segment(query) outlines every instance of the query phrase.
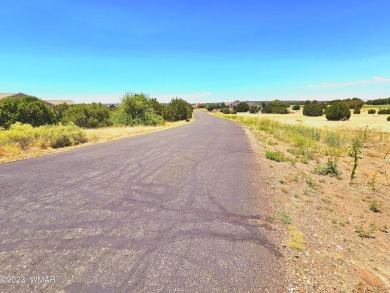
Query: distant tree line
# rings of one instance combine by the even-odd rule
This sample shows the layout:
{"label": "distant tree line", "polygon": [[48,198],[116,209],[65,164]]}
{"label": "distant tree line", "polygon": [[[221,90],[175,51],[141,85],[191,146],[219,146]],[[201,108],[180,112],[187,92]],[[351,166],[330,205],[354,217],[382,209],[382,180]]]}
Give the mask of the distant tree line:
{"label": "distant tree line", "polygon": [[329,104],[331,105],[335,103],[341,102],[345,104],[349,109],[352,109],[359,108],[359,109],[363,107],[364,103],[361,99],[357,98],[352,98],[352,99],[334,100],[328,103]]}
{"label": "distant tree line", "polygon": [[222,109],[227,108],[226,104],[223,102],[219,103],[211,103],[207,104],[205,108],[209,111],[212,111],[218,109]]}
{"label": "distant tree line", "polygon": [[28,96],[21,98],[6,98],[0,101],[0,125],[6,129],[16,122],[20,122],[24,124],[29,124],[33,126],[48,125],[61,123],[65,125],[70,124],[74,124],[80,127],[87,128],[103,127],[113,125],[158,125],[168,121],[189,120],[192,116],[192,106],[182,99],[176,98],[172,99],[167,105],[162,105],[155,99],[149,97],[142,93],[140,94],[126,94],[119,105],[118,109],[110,109],[100,103],[83,104],[69,105],[65,104],[57,105],[51,108],[47,106],[43,101],[36,97]]}
{"label": "distant tree line", "polygon": [[390,103],[390,96],[389,98],[377,99],[372,100],[368,100],[366,103],[368,105],[389,105]]}

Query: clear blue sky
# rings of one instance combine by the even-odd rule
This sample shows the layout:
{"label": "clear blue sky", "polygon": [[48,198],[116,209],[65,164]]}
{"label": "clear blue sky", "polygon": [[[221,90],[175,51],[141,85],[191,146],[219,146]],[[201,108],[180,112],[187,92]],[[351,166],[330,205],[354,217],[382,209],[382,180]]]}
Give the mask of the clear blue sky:
{"label": "clear blue sky", "polygon": [[175,96],[186,98],[189,102],[212,101],[288,99],[323,99],[356,97],[365,98],[390,97],[390,0],[326,0],[221,1],[217,0],[210,1],[196,0],[157,1],[143,0],[137,1],[113,0],[109,1],[39,0],[0,0],[0,92],[23,92],[47,99],[73,99],[79,102],[99,101],[104,102],[118,101],[125,92],[144,92],[164,102]]}

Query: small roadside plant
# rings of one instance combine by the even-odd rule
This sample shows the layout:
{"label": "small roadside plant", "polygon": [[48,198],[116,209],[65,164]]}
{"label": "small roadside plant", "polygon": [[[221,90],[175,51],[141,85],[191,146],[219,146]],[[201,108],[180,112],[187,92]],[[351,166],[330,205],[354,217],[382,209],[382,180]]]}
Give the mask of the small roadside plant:
{"label": "small roadside plant", "polygon": [[387,119],[387,121],[390,121],[390,116],[388,116]]}
{"label": "small roadside plant", "polygon": [[294,111],[300,110],[300,105],[295,104],[295,105],[292,106],[292,110],[296,110]]}
{"label": "small roadside plant", "polygon": [[326,163],[322,165],[317,166],[317,167],[314,172],[320,175],[327,175],[329,174],[337,177],[341,174],[340,173],[338,169],[337,160],[335,157],[329,157]]}
{"label": "small roadside plant", "polygon": [[367,127],[364,132],[360,132],[353,138],[351,148],[350,146],[349,154],[354,160],[350,178],[350,182],[352,182],[356,177],[356,170],[358,165],[359,155],[361,154],[364,143],[368,138]]}
{"label": "small roadside plant", "polygon": [[368,112],[368,114],[375,114],[376,112],[376,110],[374,109],[369,109]]}
{"label": "small roadside plant", "polygon": [[303,233],[296,228],[298,227],[291,225],[290,224],[288,228],[289,234],[289,238],[286,243],[289,248],[297,249],[298,250],[303,251],[305,250],[303,237]]}
{"label": "small roadside plant", "polygon": [[370,206],[370,210],[374,212],[375,213],[381,213],[382,209],[381,210],[381,206],[376,200],[372,200],[374,201],[371,201]]}
{"label": "small roadside plant", "polygon": [[234,109],[230,111],[230,114],[237,114],[237,110],[235,109]]}
{"label": "small roadside plant", "polygon": [[360,236],[358,237],[365,238],[375,238],[375,236],[374,235],[377,229],[375,223],[370,223],[368,229],[364,227],[364,225],[363,220],[360,225],[355,227],[356,230],[354,231]]}
{"label": "small roadside plant", "polygon": [[361,112],[360,108],[356,108],[358,107],[354,108],[353,114],[361,114]]}
{"label": "small roadside plant", "polygon": [[280,215],[280,219],[283,224],[288,225],[292,224],[292,219],[290,215],[285,212],[282,212]]}
{"label": "small roadside plant", "polygon": [[224,114],[230,114],[230,109],[229,108],[225,108],[220,111]]}
{"label": "small roadside plant", "polygon": [[284,154],[278,151],[275,152],[271,151],[266,151],[266,158],[270,160],[272,160],[278,162],[284,162],[289,160]]}

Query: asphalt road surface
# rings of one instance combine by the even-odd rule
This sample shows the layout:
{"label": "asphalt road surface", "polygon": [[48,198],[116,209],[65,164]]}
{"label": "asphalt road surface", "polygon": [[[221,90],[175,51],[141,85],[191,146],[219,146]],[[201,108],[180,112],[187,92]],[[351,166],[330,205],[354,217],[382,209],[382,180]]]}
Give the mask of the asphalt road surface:
{"label": "asphalt road surface", "polygon": [[0,164],[0,292],[220,292],[285,292],[281,255],[269,236],[274,232],[265,220],[265,204],[264,185],[256,175],[261,169],[243,129],[235,123],[195,110],[196,121],[184,126],[154,133],[7,164]]}

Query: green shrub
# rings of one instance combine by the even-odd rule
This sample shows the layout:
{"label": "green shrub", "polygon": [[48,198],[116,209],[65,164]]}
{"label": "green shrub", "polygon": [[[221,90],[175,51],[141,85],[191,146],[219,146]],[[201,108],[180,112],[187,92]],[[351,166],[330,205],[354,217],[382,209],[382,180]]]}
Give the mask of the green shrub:
{"label": "green shrub", "polygon": [[306,116],[316,117],[324,115],[323,114],[325,105],[320,103],[316,101],[312,101],[314,102],[308,102],[304,105],[303,110],[303,115]]}
{"label": "green shrub", "polygon": [[80,104],[63,107],[64,109],[62,113],[60,108],[56,108],[55,110],[58,116],[62,116],[61,121],[62,123],[67,124],[73,123],[80,127],[86,128],[90,128],[103,127],[111,125],[110,115],[111,111],[106,107],[101,104],[93,103],[91,104]]}
{"label": "green shrub", "polygon": [[45,105],[43,101],[38,98],[31,96],[27,96],[20,98],[7,98],[3,99],[0,103],[0,125],[7,129],[16,122],[19,122],[25,124],[29,124],[33,126],[38,126],[48,124],[54,124],[56,121],[55,116],[52,110]]}
{"label": "green shrub", "polygon": [[375,114],[376,112],[376,110],[374,109],[369,109],[368,112],[368,114]]}
{"label": "green shrub", "polygon": [[235,110],[238,112],[247,112],[249,111],[249,107],[248,103],[244,102],[240,102],[236,107]]}
{"label": "green shrub", "polygon": [[229,108],[225,108],[220,111],[224,114],[230,114],[230,109]]}
{"label": "green shrub", "polygon": [[55,118],[56,116],[56,121],[61,121],[63,119],[63,115],[66,110],[70,107],[71,107],[70,105],[63,103],[62,104],[56,105],[52,107],[52,111],[53,111]]}
{"label": "green shrub", "polygon": [[149,105],[148,106],[153,109],[154,113],[158,115],[159,116],[163,117],[164,113],[164,106],[158,102],[156,98],[149,98],[147,102],[148,102]]}
{"label": "green shrub", "polygon": [[237,114],[237,110],[235,109],[234,109],[230,111],[230,114]]}
{"label": "green shrub", "polygon": [[[157,101],[148,97],[148,96],[142,93],[140,94],[133,94],[127,93],[123,98],[117,110],[111,111],[111,120],[112,124],[117,125],[158,125],[164,123],[164,118],[156,113],[160,111],[164,113],[164,117],[167,113],[167,109],[159,106]],[[175,119],[170,121],[176,121]],[[192,105],[191,108],[192,111]]]}
{"label": "green shrub", "polygon": [[267,114],[273,113],[274,114],[288,114],[289,112],[287,108],[289,107],[289,105],[280,101],[276,100],[272,102],[270,102],[265,104],[262,110],[262,113]]}
{"label": "green shrub", "polygon": [[300,105],[295,104],[295,105],[292,106],[292,110],[296,110],[294,111],[300,110]]}
{"label": "green shrub", "polygon": [[172,99],[170,103],[165,107],[164,115],[164,119],[168,121],[172,121],[187,120],[191,118],[192,117],[193,109],[191,105],[184,100],[183,99],[175,98],[176,99]]}
{"label": "green shrub", "polygon": [[390,121],[390,116],[388,116],[387,119],[387,121]]}
{"label": "green shrub", "polygon": [[361,112],[360,108],[354,108],[353,114],[361,114]]}
{"label": "green shrub", "polygon": [[350,110],[347,105],[341,102],[336,102],[326,109],[326,118],[327,120],[336,121],[343,120],[347,120],[350,118],[351,114]]}
{"label": "green shrub", "polygon": [[340,174],[339,170],[338,169],[337,162],[336,158],[328,158],[327,163],[322,165],[317,166],[317,167],[314,172],[320,175],[326,175],[331,174],[329,175],[339,176]]}
{"label": "green shrub", "polygon": [[249,112],[253,114],[255,114],[259,112],[259,108],[255,105],[249,107]]}
{"label": "green shrub", "polygon": [[380,109],[378,110],[378,114],[390,114],[390,108],[386,108],[388,109]]}

